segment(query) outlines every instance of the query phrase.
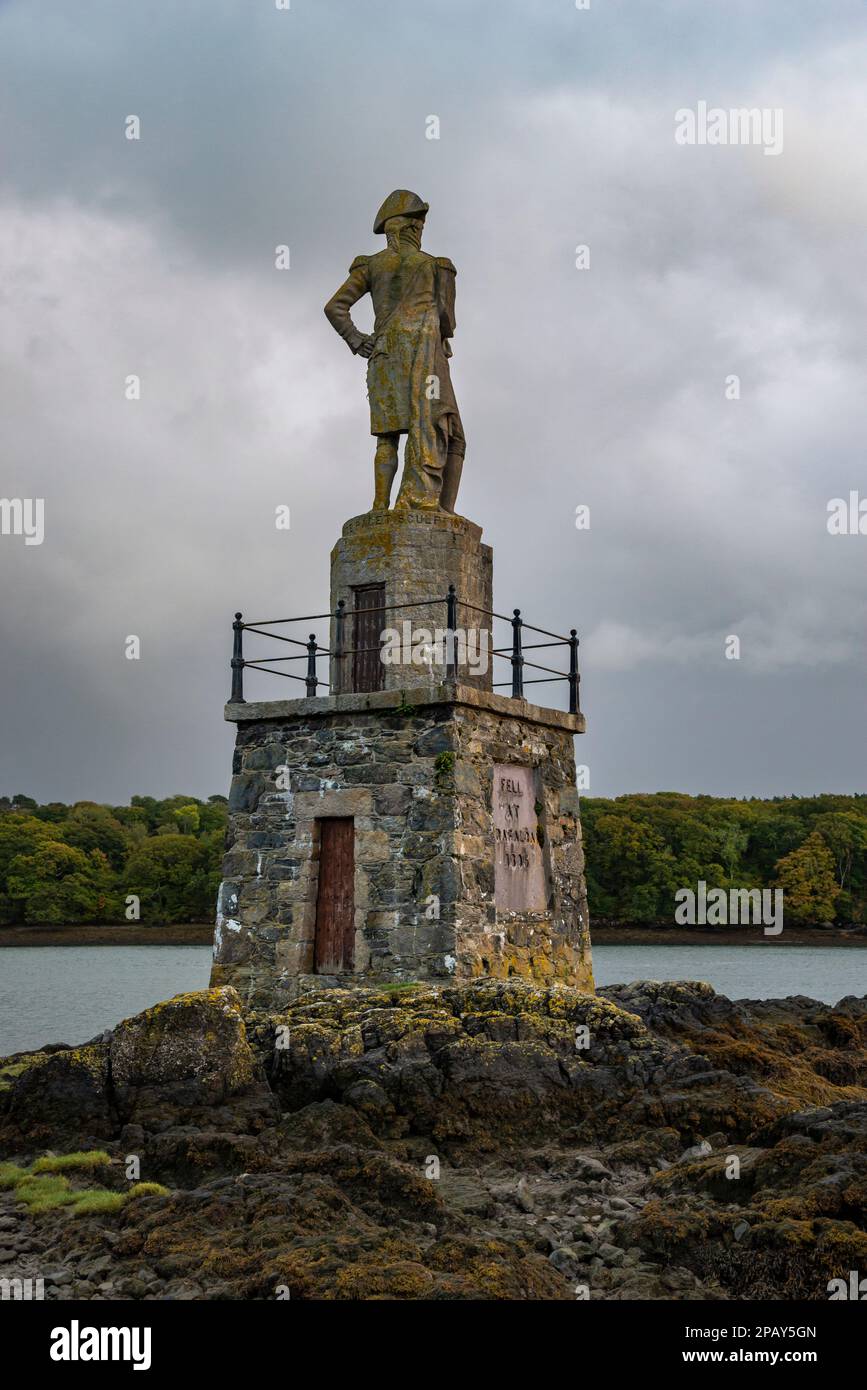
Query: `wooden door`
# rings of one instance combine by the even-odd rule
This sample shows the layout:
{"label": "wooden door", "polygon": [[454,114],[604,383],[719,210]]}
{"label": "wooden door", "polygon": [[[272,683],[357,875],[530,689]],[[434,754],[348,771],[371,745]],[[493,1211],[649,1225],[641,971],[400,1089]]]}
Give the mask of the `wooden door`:
{"label": "wooden door", "polygon": [[316,973],[331,974],[352,971],[354,961],[354,818],[324,818],[319,821],[319,866],[314,955],[314,969]]}
{"label": "wooden door", "polygon": [[353,646],[356,650],[353,660],[353,692],[376,691],[384,688],[384,665],[380,657],[380,636],[385,624],[384,602],[385,598],[385,583],[378,583],[354,588],[354,637]]}

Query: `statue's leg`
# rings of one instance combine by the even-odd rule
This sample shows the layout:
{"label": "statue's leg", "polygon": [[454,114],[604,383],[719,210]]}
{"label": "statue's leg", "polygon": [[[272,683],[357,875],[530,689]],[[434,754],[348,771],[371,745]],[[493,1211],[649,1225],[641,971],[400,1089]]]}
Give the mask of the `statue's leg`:
{"label": "statue's leg", "polygon": [[440,505],[442,509],[450,513],[454,513],[458,490],[461,478],[466,446],[466,442],[459,427],[450,437],[447,456],[444,470],[442,491],[440,497]]}
{"label": "statue's leg", "polygon": [[398,448],[399,434],[379,434],[374,464],[375,482],[375,495],[372,510],[388,510],[393,482],[398,466]]}

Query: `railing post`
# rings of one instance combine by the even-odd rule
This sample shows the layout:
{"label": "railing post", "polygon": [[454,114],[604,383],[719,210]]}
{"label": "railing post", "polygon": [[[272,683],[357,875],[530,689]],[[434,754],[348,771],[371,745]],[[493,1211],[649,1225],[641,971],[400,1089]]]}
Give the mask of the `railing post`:
{"label": "railing post", "polygon": [[521,634],[522,622],[520,615],[520,610],[516,608],[512,619],[513,633],[513,647],[511,660],[512,668],[512,698],[523,698],[523,668],[524,660],[522,654]]}
{"label": "railing post", "polygon": [[456,644],[457,614],[457,598],[455,584],[450,584],[448,589],[447,602],[446,657],[446,680],[455,681],[457,677]]}
{"label": "railing post", "polygon": [[580,677],[578,673],[578,649],[579,641],[576,630],[572,629],[570,633],[569,647],[570,652],[569,689],[569,712],[575,714],[579,712],[579,685]]}
{"label": "railing post", "polygon": [[243,673],[244,663],[242,647],[242,635],[244,626],[241,612],[236,612],[233,624],[233,653],[231,661],[232,679],[230,703],[245,703],[243,692]]}
{"label": "railing post", "polygon": [[308,660],[306,679],[306,693],[308,697],[315,697],[318,685],[316,663],[317,644],[315,634],[311,633],[307,644]]}
{"label": "railing post", "polygon": [[334,665],[334,686],[331,693],[336,694],[344,693],[344,676],[343,669],[345,634],[345,599],[340,599],[335,610]]}

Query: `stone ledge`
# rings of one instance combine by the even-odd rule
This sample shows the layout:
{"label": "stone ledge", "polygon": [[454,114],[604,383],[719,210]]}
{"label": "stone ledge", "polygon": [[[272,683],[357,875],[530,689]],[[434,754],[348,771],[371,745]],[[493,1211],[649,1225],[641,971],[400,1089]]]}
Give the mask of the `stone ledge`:
{"label": "stone ledge", "polygon": [[388,712],[401,707],[405,701],[418,708],[446,705],[459,705],[497,713],[530,722],[579,734],[585,732],[586,722],[584,715],[544,708],[522,699],[516,699],[481,690],[462,684],[444,683],[414,687],[406,691],[378,691],[288,700],[227,704],[224,709],[224,719],[237,724],[273,720],[323,717],[341,713]]}
{"label": "stone ledge", "polygon": [[367,531],[374,531],[379,533],[409,531],[414,528],[433,529],[454,535],[471,538],[475,542],[481,541],[482,527],[459,514],[446,512],[438,508],[427,510],[407,510],[371,511],[352,518],[345,522],[342,529],[342,538],[349,539]]}

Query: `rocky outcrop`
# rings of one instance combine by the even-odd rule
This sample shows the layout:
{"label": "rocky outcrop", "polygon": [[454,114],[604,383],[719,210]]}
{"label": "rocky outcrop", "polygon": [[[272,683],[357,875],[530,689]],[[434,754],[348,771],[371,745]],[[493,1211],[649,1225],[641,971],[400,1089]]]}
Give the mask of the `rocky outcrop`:
{"label": "rocky outcrop", "polygon": [[802,996],[779,1000],[729,1000],[704,983],[642,983],[602,989],[601,994],[621,1008],[635,1012],[656,1036],[702,1054],[723,1070],[758,1081],[789,1101],[813,1104],[859,1096],[867,1085],[867,1053],[864,1030],[864,998],[846,997],[832,1007]]}
{"label": "rocky outcrop", "polygon": [[82,1047],[34,1053],[22,1071],[9,1059],[14,1074],[0,1093],[0,1134],[5,1145],[87,1147],[91,1141],[120,1136],[125,1125],[157,1134],[177,1124],[254,1128],[275,1117],[276,1106],[256,1057],[248,1043],[238,995],[230,988],[221,988],[180,996],[121,1023],[112,1031]]}
{"label": "rocky outcrop", "polygon": [[867,1000],[846,1000],[833,1009],[813,1001],[731,1002],[702,984],[622,985],[590,998],[563,986],[487,980],[440,990],[325,991],[272,1016],[245,1013],[230,988],[180,997],[132,1019],[89,1045],[0,1062],[0,1154],[27,1163],[50,1146],[65,1151],[97,1141],[113,1158],[98,1181],[123,1192],[129,1155],[139,1158],[140,1178],[168,1185],[171,1194],[135,1196],[113,1215],[72,1214],[69,1207],[27,1215],[11,1191],[0,1197],[0,1274],[25,1273],[28,1259],[50,1271],[49,1297],[194,1298],[826,1298],[827,1281],[867,1264]]}
{"label": "rocky outcrop", "polygon": [[376,1133],[395,1140],[414,1133],[431,1135],[449,1155],[525,1150],[528,1143],[554,1140],[568,1129],[583,1142],[633,1137],[665,1124],[676,1123],[691,1143],[701,1128],[744,1132],[778,1114],[785,1105],[766,1087],[717,1069],[686,1047],[676,1046],[650,1030],[638,1015],[603,997],[592,997],[560,985],[544,988],[522,981],[486,981],[442,990],[420,989],[392,995],[329,993],[297,1005],[279,1018],[252,1019],[250,1033],[283,1108],[294,1108],[326,1096],[343,1101],[364,1115]]}

